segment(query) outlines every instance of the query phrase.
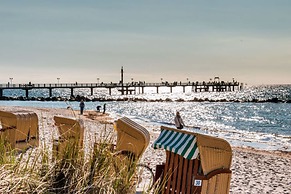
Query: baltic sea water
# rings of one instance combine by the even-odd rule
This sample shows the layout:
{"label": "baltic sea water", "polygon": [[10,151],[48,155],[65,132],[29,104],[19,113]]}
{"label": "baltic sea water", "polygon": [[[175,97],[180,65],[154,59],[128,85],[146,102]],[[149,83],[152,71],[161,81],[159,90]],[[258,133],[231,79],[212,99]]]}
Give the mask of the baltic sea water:
{"label": "baltic sea water", "polygon": [[[223,138],[230,142],[234,146],[247,146],[259,149],[268,150],[274,150],[291,151],[291,103],[286,103],[291,101],[291,85],[278,85],[276,86],[261,86],[245,88],[243,91],[229,92],[202,92],[196,93],[191,91],[191,88],[187,88],[184,94],[181,88],[174,88],[173,93],[169,93],[169,88],[165,88],[161,89],[160,93],[156,94],[155,88],[149,89],[143,94],[138,94],[121,96],[116,90],[111,97],[108,95],[108,91],[104,89],[94,89],[94,96],[89,96],[89,90],[82,90],[76,91],[80,95],[90,98],[97,97],[121,99],[126,97],[128,101],[104,101],[86,102],[86,110],[96,110],[96,106],[106,104],[106,111],[115,119],[125,116],[129,117],[147,128],[154,131],[158,131],[161,125],[165,125],[173,127],[173,120],[176,111],[180,111],[182,117],[186,125],[185,130],[189,130]],[[79,102],[49,101],[0,101],[0,106],[25,106],[55,108],[65,108],[70,105],[73,109],[79,110]],[[47,97],[47,91],[36,90],[29,94],[36,97]],[[5,96],[21,96],[23,91],[6,91]],[[59,90],[53,94],[59,96],[68,96],[71,91]],[[279,102],[270,102],[269,98],[278,100]],[[142,99],[148,101],[137,100],[135,99]]]}

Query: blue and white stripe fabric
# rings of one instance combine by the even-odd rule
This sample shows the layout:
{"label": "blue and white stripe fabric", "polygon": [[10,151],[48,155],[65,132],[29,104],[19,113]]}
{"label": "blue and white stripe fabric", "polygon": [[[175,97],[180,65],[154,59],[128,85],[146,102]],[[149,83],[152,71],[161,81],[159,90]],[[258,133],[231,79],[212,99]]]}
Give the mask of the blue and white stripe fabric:
{"label": "blue and white stripe fabric", "polygon": [[180,155],[185,158],[190,160],[195,159],[196,159],[199,153],[199,150],[197,146],[197,138],[193,135],[175,131],[170,130],[162,129],[161,133],[157,140],[155,141],[153,145],[154,149],[162,148],[164,149]]}

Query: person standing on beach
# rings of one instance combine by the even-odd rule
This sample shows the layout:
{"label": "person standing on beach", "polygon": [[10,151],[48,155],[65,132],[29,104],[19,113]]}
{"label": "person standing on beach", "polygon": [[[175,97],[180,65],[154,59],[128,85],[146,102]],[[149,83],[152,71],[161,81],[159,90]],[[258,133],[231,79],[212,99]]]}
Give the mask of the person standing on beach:
{"label": "person standing on beach", "polygon": [[183,128],[185,125],[180,115],[179,110],[178,112],[177,110],[176,115],[174,119],[176,128],[179,129],[183,129]]}
{"label": "person standing on beach", "polygon": [[80,103],[79,108],[80,106],[80,113],[82,116],[83,112],[84,108],[85,108],[85,104],[83,100],[81,100]]}

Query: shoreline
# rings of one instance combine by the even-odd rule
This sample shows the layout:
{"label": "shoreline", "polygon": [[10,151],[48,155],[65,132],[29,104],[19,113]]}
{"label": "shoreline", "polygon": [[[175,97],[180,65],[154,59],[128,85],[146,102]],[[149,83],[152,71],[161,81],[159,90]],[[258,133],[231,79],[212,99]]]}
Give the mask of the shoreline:
{"label": "shoreline", "polygon": [[[291,181],[290,177],[291,171],[291,152],[277,151],[259,150],[247,147],[232,147],[233,154],[232,161],[232,176],[230,189],[230,193],[291,193],[291,187],[290,189]],[[113,131],[113,119],[107,114],[95,114],[95,111],[85,111],[85,115],[79,115],[79,111],[67,109],[53,108],[20,107],[4,106],[0,106],[0,110],[25,110],[34,111],[38,116],[39,121],[40,139],[41,143],[47,143],[49,146],[51,140],[56,134],[56,130],[53,121],[53,116],[60,115],[70,117],[76,117],[81,119],[84,121],[85,133],[85,149],[90,148],[90,142],[94,140],[98,134],[100,135],[104,130],[109,131]],[[154,140],[158,137],[159,133],[154,131],[149,130],[151,138],[150,143],[141,160],[142,163],[149,164],[152,169],[155,169],[155,165],[160,164],[165,160],[165,150],[154,150],[151,146]]]}
{"label": "shoreline", "polygon": [[0,97],[0,101],[25,101],[46,102],[60,102],[65,101],[74,102],[78,102],[82,99],[84,99],[86,103],[87,102],[110,102],[123,101],[144,102],[211,102],[232,103],[287,103],[291,103],[291,100],[284,100],[276,98],[272,98],[261,100],[263,99],[257,99],[255,98],[247,100],[235,99],[227,99],[223,98],[221,99],[201,98],[193,97],[195,98],[186,100],[181,98],[177,99],[165,98],[167,99],[158,98],[160,99],[149,99],[136,97],[132,97],[104,98],[89,98],[84,96],[80,96],[75,98],[57,97],[31,97],[27,98],[22,96],[20,97]]}

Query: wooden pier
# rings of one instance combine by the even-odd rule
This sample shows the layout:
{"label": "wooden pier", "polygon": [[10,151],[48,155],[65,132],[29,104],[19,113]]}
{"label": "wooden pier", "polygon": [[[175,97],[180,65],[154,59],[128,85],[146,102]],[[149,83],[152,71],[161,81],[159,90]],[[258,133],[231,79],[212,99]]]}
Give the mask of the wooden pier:
{"label": "wooden pier", "polygon": [[79,83],[59,83],[37,84],[31,84],[33,83],[25,84],[0,84],[0,96],[2,98],[4,90],[12,90],[19,89],[25,91],[25,95],[28,99],[30,89],[47,89],[49,92],[49,96],[52,97],[52,91],[55,89],[71,89],[71,96],[74,96],[74,89],[90,89],[92,96],[94,88],[107,88],[110,96],[112,93],[112,89],[116,89],[121,92],[122,95],[126,95],[135,93],[144,93],[146,87],[147,88],[152,87],[156,88],[156,92],[159,93],[159,89],[162,87],[168,87],[171,93],[172,93],[174,87],[182,87],[185,94],[186,87],[191,87],[192,92],[222,92],[240,90],[241,86],[237,81],[229,82],[225,82],[221,81],[219,82],[176,82],[168,83],[170,82],[152,83],[139,82],[123,83]]}
{"label": "wooden pier", "polygon": [[[33,89],[47,89],[49,92],[49,97],[52,97],[52,89],[71,89],[71,96],[74,96],[74,89],[90,89],[92,96],[94,88],[104,88],[108,89],[110,96],[112,93],[112,89],[117,89],[122,95],[126,95],[136,93],[140,93],[144,94],[145,87],[155,87],[158,94],[159,92],[159,87],[166,87],[170,88],[170,93],[172,93],[174,87],[183,87],[183,93],[185,93],[186,87],[192,87],[192,92],[220,92],[240,90],[242,86],[238,82],[233,79],[233,82],[228,82],[220,81],[219,77],[215,77],[214,81],[204,82],[206,81],[201,82],[195,81],[197,82],[189,82],[191,81],[183,82],[173,82],[171,83],[166,81],[158,83],[147,83],[143,81],[136,82],[124,83],[124,76],[123,65],[120,72],[121,77],[119,83],[112,83],[114,82],[106,83],[100,82],[96,83],[60,83],[38,84],[34,84],[30,82],[27,84],[13,84],[8,82],[7,84],[0,84],[0,97],[3,97],[3,91],[7,89],[14,90],[16,89],[25,90],[25,95],[27,99],[29,96],[29,91]],[[12,83],[12,78],[10,78]]]}

